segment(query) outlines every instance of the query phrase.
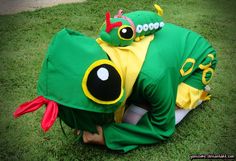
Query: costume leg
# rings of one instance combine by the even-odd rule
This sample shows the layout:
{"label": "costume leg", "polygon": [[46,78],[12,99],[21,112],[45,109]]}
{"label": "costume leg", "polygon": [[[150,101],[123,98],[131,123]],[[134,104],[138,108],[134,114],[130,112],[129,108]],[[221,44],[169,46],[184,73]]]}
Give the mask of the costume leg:
{"label": "costume leg", "polygon": [[[127,109],[123,117],[123,121],[121,122],[123,122],[136,125],[138,122],[146,112],[149,112],[145,109],[144,109],[141,107],[131,104]],[[181,109],[177,108],[175,111],[175,124],[177,124],[182,121],[185,116],[192,110],[190,109]]]}
{"label": "costume leg", "polygon": [[[183,118],[193,109],[180,109],[178,106],[175,111],[175,123],[176,125],[183,120]],[[210,89],[209,85],[206,85],[204,91],[204,92],[208,93],[210,90]],[[199,106],[203,101],[204,100],[199,100],[197,106]]]}
{"label": "costume leg", "polygon": [[127,109],[125,112],[125,114],[124,114],[122,122],[128,123],[136,125],[140,119],[141,119],[144,114],[148,112],[147,110],[141,107],[137,106],[133,104],[131,104]]}
{"label": "costume leg", "polygon": [[[176,124],[177,124],[193,109],[200,105],[202,102],[210,99],[210,95],[209,94],[210,88],[208,85],[213,75],[214,70],[216,66],[217,61],[215,53],[211,54],[208,54],[202,61],[195,70],[191,71],[193,69],[194,63],[192,63],[193,67],[189,69],[188,67],[186,71],[185,72],[185,67],[186,61],[185,63],[182,67],[180,71],[181,75],[185,78],[183,82],[179,84],[178,89],[176,103],[178,107],[175,112]],[[191,62],[198,62],[195,60]]]}
{"label": "costume leg", "polygon": [[[186,109],[192,109],[196,108],[202,101],[210,100],[208,99],[210,98],[208,94],[209,90],[207,85],[208,85],[212,78],[217,61],[215,54],[208,54],[205,59],[201,60],[203,61],[199,63],[194,64],[193,62],[192,65],[196,67],[196,65],[197,64],[197,67],[195,70],[193,67],[189,69],[185,67],[186,62],[181,69],[180,72],[182,74],[183,78],[183,82],[179,84],[178,89],[176,103],[179,108]],[[187,71],[184,70],[187,69]]]}
{"label": "costume leg", "polygon": [[192,110],[190,109],[178,109],[178,107],[175,111],[175,123],[176,125],[183,120],[183,118]]}

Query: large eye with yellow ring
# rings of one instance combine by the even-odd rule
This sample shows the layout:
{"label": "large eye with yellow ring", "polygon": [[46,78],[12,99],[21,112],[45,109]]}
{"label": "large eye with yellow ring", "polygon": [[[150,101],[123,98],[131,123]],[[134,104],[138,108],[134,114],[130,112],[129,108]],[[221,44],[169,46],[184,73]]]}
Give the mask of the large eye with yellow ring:
{"label": "large eye with yellow ring", "polygon": [[107,60],[103,59],[105,60],[100,60],[93,63],[87,70],[83,78],[82,87],[84,92],[86,96],[95,102],[101,104],[113,104],[119,101],[123,95],[122,80],[121,72],[119,71],[111,61]]}
{"label": "large eye with yellow ring", "polygon": [[128,40],[132,39],[134,35],[134,31],[133,30],[130,26],[124,25],[120,27],[118,31],[118,34],[120,38],[124,40]]}

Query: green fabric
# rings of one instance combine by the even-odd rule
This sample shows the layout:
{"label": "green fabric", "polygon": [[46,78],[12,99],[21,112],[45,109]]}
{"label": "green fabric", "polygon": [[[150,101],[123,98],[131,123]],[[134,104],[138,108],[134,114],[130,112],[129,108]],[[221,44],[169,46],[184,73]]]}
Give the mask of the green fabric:
{"label": "green fabric", "polygon": [[[118,124],[114,123],[104,127],[104,133],[106,145],[111,149],[116,150],[121,150],[125,152],[131,150],[141,144],[151,144],[159,142],[162,140],[164,140],[173,134],[174,130],[175,122],[174,118],[176,85],[174,88],[174,84],[170,78],[170,75],[160,75],[161,80],[156,80],[151,77],[143,75],[141,79],[139,78],[134,90],[134,95],[138,95],[138,98],[136,98],[139,102],[141,98],[142,99],[146,100],[150,103],[151,109],[139,122],[137,125],[133,125],[125,123]],[[136,102],[132,99],[132,103]]]}
{"label": "green fabric", "polygon": [[204,65],[207,65],[208,64],[212,61],[210,57],[209,57],[205,58],[205,60],[200,64]]}
{"label": "green fabric", "polygon": [[[201,81],[202,75],[198,67],[201,62],[206,58],[209,53],[215,54],[215,50],[211,46],[205,39],[196,33],[186,29],[170,24],[166,24],[164,28],[158,32],[155,33],[155,38],[150,44],[146,58],[133,90],[132,94],[128,101],[129,103],[138,104],[149,104],[150,108],[149,112],[139,121],[137,125],[133,125],[125,123],[114,123],[103,126],[106,145],[111,149],[126,152],[135,148],[139,145],[156,143],[166,139],[174,133],[175,125],[175,108],[177,88],[179,83],[185,82],[194,87],[202,89],[203,85]],[[187,58],[193,58],[196,60],[192,73],[182,77],[180,73],[181,68]],[[192,76],[197,73],[195,80]],[[217,59],[215,59],[216,64]]]}
{"label": "green fabric", "polygon": [[112,113],[101,113],[86,111],[67,107],[60,105],[59,108],[59,115],[60,119],[62,119],[65,124],[74,129],[78,129],[84,131],[88,131],[94,133],[98,132],[97,131],[96,126],[98,125],[102,125],[107,124],[113,122],[114,116],[114,114]]}
{"label": "green fabric", "polygon": [[205,77],[206,81],[209,81],[210,80],[212,76],[212,72],[207,72]]}
{"label": "green fabric", "polygon": [[79,33],[68,29],[64,29],[57,33],[50,44],[48,50],[46,57],[44,61],[38,83],[38,95],[41,95],[48,99],[52,100],[62,105],[73,108],[78,109],[95,112],[110,113],[115,111],[119,106],[124,98],[124,94],[122,97],[116,104],[106,105],[97,104],[86,97],[83,91],[82,86],[82,80],[86,71],[90,65],[96,61],[104,59],[108,59],[108,57],[94,39],[90,38]]}
{"label": "green fabric", "polygon": [[191,62],[187,62],[184,66],[183,68],[184,72],[187,72],[194,64]]}

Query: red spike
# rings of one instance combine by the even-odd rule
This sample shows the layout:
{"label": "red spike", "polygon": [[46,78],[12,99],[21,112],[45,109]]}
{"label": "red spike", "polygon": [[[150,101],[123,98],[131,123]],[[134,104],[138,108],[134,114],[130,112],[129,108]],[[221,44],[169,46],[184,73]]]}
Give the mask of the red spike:
{"label": "red spike", "polygon": [[44,131],[45,132],[49,130],[50,128],[54,123],[55,122],[58,115],[58,107],[57,103],[53,101],[49,101],[49,103],[47,105],[43,118],[41,122],[41,126]]}
{"label": "red spike", "polygon": [[46,110],[44,114],[43,118],[41,122],[41,126],[42,128],[45,132],[49,130],[49,129],[54,123],[58,115],[58,106],[56,102],[52,101],[47,99],[42,96],[40,96],[35,99],[31,101],[27,102],[24,103],[19,106],[13,114],[15,118],[19,117],[24,114],[31,112],[32,112],[38,109],[45,104],[47,104]]}
{"label": "red spike", "polygon": [[122,22],[118,22],[112,23],[110,21],[110,12],[107,12],[106,15],[106,30],[105,30],[108,34],[113,28],[118,27],[122,25]]}
{"label": "red spike", "polygon": [[19,117],[24,114],[27,113],[32,112],[40,108],[45,102],[45,98],[41,96],[40,96],[35,99],[31,101],[27,102],[24,103],[19,106],[13,114],[15,118]]}

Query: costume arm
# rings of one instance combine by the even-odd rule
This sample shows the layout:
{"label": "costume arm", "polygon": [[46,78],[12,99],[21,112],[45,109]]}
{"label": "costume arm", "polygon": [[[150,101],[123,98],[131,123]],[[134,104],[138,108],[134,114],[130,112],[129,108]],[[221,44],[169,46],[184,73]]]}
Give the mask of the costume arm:
{"label": "costume arm", "polygon": [[151,105],[150,111],[145,114],[136,125],[125,123],[112,123],[103,127],[104,133],[105,142],[108,148],[115,150],[122,150],[126,152],[135,148],[139,145],[144,144],[151,144],[159,142],[166,139],[173,134],[175,126],[175,118],[174,114],[175,110],[175,93],[176,89],[172,87],[174,86],[170,78],[166,74],[165,77],[158,81],[157,85],[156,81],[151,83],[142,89],[147,100]]}

